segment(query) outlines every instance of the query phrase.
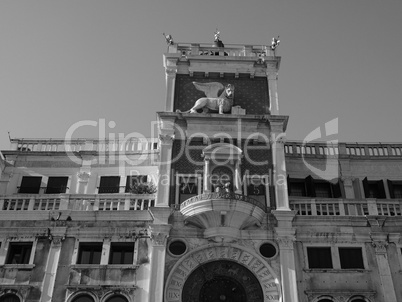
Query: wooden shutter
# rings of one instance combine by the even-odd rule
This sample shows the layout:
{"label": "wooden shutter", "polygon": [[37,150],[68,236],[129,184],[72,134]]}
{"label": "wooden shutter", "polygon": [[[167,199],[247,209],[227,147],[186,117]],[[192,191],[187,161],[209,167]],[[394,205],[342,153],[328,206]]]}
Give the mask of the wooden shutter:
{"label": "wooden shutter", "polygon": [[383,180],[378,180],[380,181],[377,181],[378,194],[377,198],[383,199],[387,198],[386,197],[385,191],[384,184]]}
{"label": "wooden shutter", "polygon": [[364,192],[365,196],[363,197],[368,198],[369,198],[370,194],[369,185],[367,177],[365,177],[362,182],[363,184]]}
{"label": "wooden shutter", "polygon": [[390,198],[394,199],[395,197],[393,183],[391,180],[387,179],[387,182],[390,195]]}
{"label": "wooden shutter", "polygon": [[336,184],[331,183],[332,193],[332,197],[335,198],[341,198],[342,196],[340,182],[339,180]]}

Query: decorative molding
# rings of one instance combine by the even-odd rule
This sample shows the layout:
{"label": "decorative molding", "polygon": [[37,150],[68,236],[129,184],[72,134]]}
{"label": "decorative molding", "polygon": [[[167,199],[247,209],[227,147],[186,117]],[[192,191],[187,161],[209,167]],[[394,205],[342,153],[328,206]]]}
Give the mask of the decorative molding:
{"label": "decorative molding", "polygon": [[82,171],[83,172],[78,172],[77,175],[79,181],[82,182],[88,182],[89,178],[90,178],[91,174],[90,172]]}
{"label": "decorative molding", "polygon": [[212,261],[225,260],[236,262],[244,266],[252,272],[259,282],[262,288],[264,297],[266,301],[271,300],[279,300],[281,296],[280,285],[277,277],[274,271],[266,262],[263,258],[251,251],[239,245],[232,244],[227,246],[217,245],[212,245],[194,250],[182,257],[172,268],[167,278],[165,292],[165,302],[181,301],[184,284],[193,271],[201,265]]}
{"label": "decorative molding", "polygon": [[173,134],[159,134],[159,139],[162,144],[170,144],[168,145],[172,144],[175,138],[175,135]]}

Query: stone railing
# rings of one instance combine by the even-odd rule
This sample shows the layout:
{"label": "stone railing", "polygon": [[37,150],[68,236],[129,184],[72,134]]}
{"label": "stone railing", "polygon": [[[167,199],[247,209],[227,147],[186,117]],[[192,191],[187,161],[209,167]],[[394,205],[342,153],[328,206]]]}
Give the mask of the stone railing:
{"label": "stone railing", "polygon": [[290,208],[298,213],[296,215],[307,216],[357,216],[372,215],[395,216],[402,216],[402,200],[396,199],[391,200],[383,199],[350,200],[340,199],[320,199],[298,198],[294,198],[290,197]]}
{"label": "stone railing", "polygon": [[145,210],[155,205],[156,194],[101,194],[97,195],[77,194],[63,194],[29,195],[24,195],[20,195],[0,197],[0,211],[44,211],[61,210],[84,211],[126,211]]}
{"label": "stone railing", "polygon": [[351,157],[363,158],[374,157],[402,157],[402,144],[383,143],[385,144],[377,143],[341,143],[335,144],[322,142],[320,143],[310,143],[304,144],[301,142],[296,142],[288,141],[285,145],[285,154],[291,156],[306,156],[313,157],[328,156]]}
{"label": "stone railing", "polygon": [[159,147],[158,139],[154,138],[147,138],[143,139],[137,138],[133,138],[125,140],[108,140],[86,139],[76,139],[72,140],[56,139],[11,139],[11,150],[14,150],[26,152],[34,151],[39,152],[69,152],[86,151],[109,152],[140,152],[153,150],[157,150]]}
{"label": "stone railing", "polygon": [[262,45],[256,45],[258,46],[249,45],[225,44],[225,47],[215,47],[210,43],[179,43],[169,46],[168,51],[170,53],[177,53],[183,56],[197,56],[216,55],[232,57],[256,57],[275,56],[275,51],[270,48],[270,46]]}
{"label": "stone railing", "polygon": [[258,201],[254,199],[244,195],[238,194],[231,192],[212,192],[210,193],[204,193],[190,198],[186,200],[180,205],[180,209],[184,209],[186,207],[196,203],[200,201],[213,200],[227,200],[242,201],[248,203],[249,203],[260,208],[264,211],[268,210]]}

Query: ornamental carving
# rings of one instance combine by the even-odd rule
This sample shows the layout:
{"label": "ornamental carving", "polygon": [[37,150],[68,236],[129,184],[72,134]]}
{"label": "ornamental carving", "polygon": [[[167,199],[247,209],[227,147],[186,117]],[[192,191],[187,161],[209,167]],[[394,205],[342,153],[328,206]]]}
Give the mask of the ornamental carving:
{"label": "ornamental carving", "polygon": [[162,144],[172,144],[174,140],[175,136],[173,133],[173,135],[169,134],[159,134],[159,139]]}
{"label": "ornamental carving", "polygon": [[374,247],[376,255],[377,254],[386,254],[387,250],[388,242],[384,241],[372,241],[372,246]]}
{"label": "ornamental carving", "polygon": [[151,237],[152,242],[153,240],[154,246],[166,246],[166,242],[168,237],[168,234],[164,233],[158,233],[152,232]]}
{"label": "ornamental carving", "polygon": [[282,250],[287,250],[294,249],[293,245],[294,241],[294,238],[288,237],[278,237],[276,240],[281,251]]}
{"label": "ornamental carving", "polygon": [[79,181],[82,182],[88,182],[89,178],[90,178],[91,174],[90,172],[78,172],[77,175]]}
{"label": "ornamental carving", "polygon": [[[271,267],[260,257],[252,252],[238,245],[223,246],[221,245],[211,245],[210,247],[194,250],[187,254],[174,265],[167,278],[165,293],[165,302],[177,302],[182,301],[184,295],[192,295],[192,287],[195,286],[199,289],[200,295],[205,294],[210,295],[202,291],[203,286],[219,289],[219,284],[226,284],[226,275],[231,275],[232,279],[236,276],[241,276],[242,280],[239,279],[238,284],[242,285],[243,289],[239,289],[239,294],[244,293],[250,301],[279,301],[281,296],[280,287],[277,276]],[[257,281],[250,283],[250,286],[255,286],[261,289],[263,298],[259,300],[247,292],[247,286],[245,286],[253,277]],[[200,267],[206,269],[209,274],[202,274],[203,278],[198,281],[194,277]],[[199,296],[194,296],[192,301],[198,301]],[[208,267],[208,263],[215,263],[215,265]],[[216,297],[219,299],[227,298],[223,297]],[[239,273],[242,269],[243,274]]]}

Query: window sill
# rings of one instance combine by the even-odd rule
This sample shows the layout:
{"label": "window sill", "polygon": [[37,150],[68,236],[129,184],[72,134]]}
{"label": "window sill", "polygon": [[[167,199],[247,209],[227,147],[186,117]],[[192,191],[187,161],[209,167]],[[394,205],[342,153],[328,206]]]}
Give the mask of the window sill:
{"label": "window sill", "polygon": [[3,264],[5,265],[1,265],[0,267],[4,269],[10,269],[27,270],[32,270],[35,266],[35,264]]}
{"label": "window sill", "polygon": [[349,273],[353,272],[360,273],[369,272],[372,270],[364,269],[303,269],[304,272],[309,273]]}

